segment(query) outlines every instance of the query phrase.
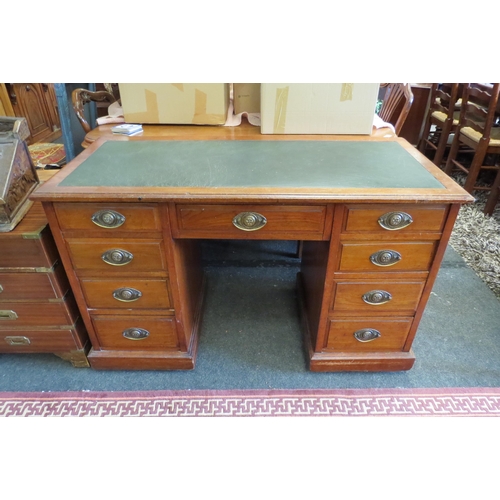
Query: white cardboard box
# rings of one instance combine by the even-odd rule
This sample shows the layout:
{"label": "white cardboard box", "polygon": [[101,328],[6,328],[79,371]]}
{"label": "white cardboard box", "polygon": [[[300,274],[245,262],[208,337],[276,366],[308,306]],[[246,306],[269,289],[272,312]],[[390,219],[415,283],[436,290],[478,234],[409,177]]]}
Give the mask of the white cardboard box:
{"label": "white cardboard box", "polygon": [[229,105],[229,84],[219,83],[120,83],[119,88],[124,118],[127,123],[139,123],[218,125],[225,124]]}
{"label": "white cardboard box", "polygon": [[362,134],[367,135],[371,134],[379,88],[379,83],[261,83],[261,133],[266,134]]}
{"label": "white cardboard box", "polygon": [[251,113],[260,113],[261,85],[260,83],[233,83],[233,91],[234,113],[237,114],[244,112]]}

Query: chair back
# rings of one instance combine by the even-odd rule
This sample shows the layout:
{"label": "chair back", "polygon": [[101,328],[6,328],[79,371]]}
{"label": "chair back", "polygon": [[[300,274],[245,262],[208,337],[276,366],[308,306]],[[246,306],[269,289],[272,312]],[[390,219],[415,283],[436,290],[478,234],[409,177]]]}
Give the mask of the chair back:
{"label": "chair back", "polygon": [[409,83],[391,83],[387,85],[381,109],[378,113],[379,117],[386,122],[390,123],[394,126],[396,134],[399,135],[409,113],[413,100],[413,95]]}
{"label": "chair back", "polygon": [[431,112],[440,112],[446,115],[448,119],[453,119],[454,114],[457,110],[457,103],[459,96],[459,83],[443,83],[439,84],[435,83],[432,86],[430,101],[430,106]]}
{"label": "chair back", "polygon": [[90,132],[92,128],[85,117],[84,108],[85,105],[91,102],[103,102],[111,104],[117,100],[112,93],[105,91],[91,91],[87,89],[79,88],[72,91],[72,100],[73,108],[77,117],[85,132],[86,133]]}
{"label": "chair back", "polygon": [[500,83],[491,84],[475,83],[469,83],[465,85],[462,102],[459,127],[462,129],[467,127],[472,129],[481,136],[481,140],[489,141],[491,133],[491,129],[500,113],[497,107],[499,102]]}

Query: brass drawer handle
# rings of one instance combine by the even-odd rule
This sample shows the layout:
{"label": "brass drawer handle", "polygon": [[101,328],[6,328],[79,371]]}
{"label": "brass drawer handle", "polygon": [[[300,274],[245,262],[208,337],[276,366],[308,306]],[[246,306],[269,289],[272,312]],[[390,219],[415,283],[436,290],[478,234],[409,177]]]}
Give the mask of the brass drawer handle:
{"label": "brass drawer handle", "polygon": [[262,215],[258,213],[254,212],[242,212],[233,218],[232,222],[235,227],[241,230],[246,231],[255,231],[260,229],[267,224],[267,219]]}
{"label": "brass drawer handle", "polygon": [[361,329],[357,331],[353,334],[356,340],[360,342],[369,342],[381,337],[381,333],[378,330],[374,329],[368,328],[366,329]]}
{"label": "brass drawer handle", "polygon": [[113,210],[100,210],[92,215],[91,219],[93,223],[100,227],[107,228],[115,228],[119,227],[124,224],[126,218],[121,214]]}
{"label": "brass drawer handle", "polygon": [[376,252],[370,256],[370,260],[373,264],[378,266],[385,267],[391,266],[399,262],[403,258],[399,252],[392,250],[382,250],[377,252]]}
{"label": "brass drawer handle", "polygon": [[2,285],[0,283],[0,293],[4,292],[2,291],[4,290]]}
{"label": "brass drawer handle", "polygon": [[14,320],[18,319],[18,316],[16,312],[12,310],[0,310],[0,320]]}
{"label": "brass drawer handle", "polygon": [[133,254],[127,251],[120,249],[112,249],[107,251],[102,254],[102,260],[108,264],[112,265],[119,266],[125,265],[131,262],[133,258]]}
{"label": "brass drawer handle", "polygon": [[142,296],[142,292],[136,289],[127,287],[123,287],[113,291],[113,296],[116,300],[124,302],[130,302],[138,300]]}
{"label": "brass drawer handle", "polygon": [[7,344],[14,346],[21,345],[28,345],[31,343],[29,338],[24,336],[8,336],[3,340],[5,340]]}
{"label": "brass drawer handle", "polygon": [[150,335],[149,331],[139,328],[130,328],[123,331],[123,337],[130,340],[142,340],[146,338]]}
{"label": "brass drawer handle", "polygon": [[412,216],[405,212],[388,212],[380,217],[378,220],[379,225],[383,228],[387,230],[397,230],[402,229],[410,225],[413,221]]}
{"label": "brass drawer handle", "polygon": [[373,290],[366,293],[362,296],[363,301],[371,305],[381,305],[385,304],[391,300],[392,300],[392,296],[389,292],[382,290]]}

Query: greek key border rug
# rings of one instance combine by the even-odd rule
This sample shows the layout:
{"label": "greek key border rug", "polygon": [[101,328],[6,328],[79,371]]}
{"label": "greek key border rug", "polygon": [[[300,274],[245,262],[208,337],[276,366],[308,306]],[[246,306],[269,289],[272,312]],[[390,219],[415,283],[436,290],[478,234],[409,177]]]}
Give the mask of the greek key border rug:
{"label": "greek key border rug", "polygon": [[223,417],[348,416],[428,416],[432,417],[479,416],[500,416],[500,388],[446,388],[442,389],[386,389],[302,390],[176,391],[120,392],[54,392],[28,393],[0,392],[0,417],[8,417]]}

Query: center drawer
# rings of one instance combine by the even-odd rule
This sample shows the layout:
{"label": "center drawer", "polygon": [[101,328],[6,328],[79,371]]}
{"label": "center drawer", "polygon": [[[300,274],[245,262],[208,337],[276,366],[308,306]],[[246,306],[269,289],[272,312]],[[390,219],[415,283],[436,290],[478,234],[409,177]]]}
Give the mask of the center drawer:
{"label": "center drawer", "polygon": [[322,240],[328,239],[330,234],[330,224],[325,224],[327,217],[327,206],[286,206],[264,205],[186,205],[178,204],[176,208],[176,223],[174,229],[174,237],[185,238],[216,238],[239,239],[287,239]]}

